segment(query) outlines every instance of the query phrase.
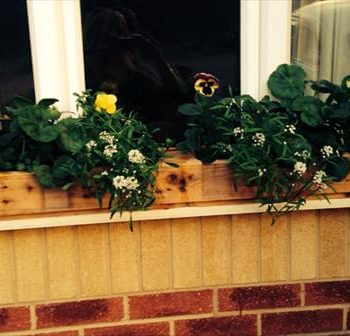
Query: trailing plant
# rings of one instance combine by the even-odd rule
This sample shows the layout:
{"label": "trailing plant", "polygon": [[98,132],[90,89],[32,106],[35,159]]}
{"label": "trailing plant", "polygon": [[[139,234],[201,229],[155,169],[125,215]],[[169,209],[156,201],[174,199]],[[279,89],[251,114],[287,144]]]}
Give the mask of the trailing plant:
{"label": "trailing plant", "polygon": [[66,190],[75,184],[81,184],[92,192],[101,204],[104,195],[109,194],[109,206],[112,216],[117,212],[140,210],[148,207],[154,202],[155,174],[160,158],[165,157],[164,151],[154,140],[151,131],[131,114],[124,114],[122,110],[116,107],[117,97],[100,92],[93,94],[90,90],[77,95],[77,105],[81,112],[79,116],[60,119],[61,113],[52,105],[58,100],[52,99],[45,99],[35,104],[22,97],[15,98],[12,106],[7,108],[6,112],[11,118],[9,130],[0,136],[0,170],[20,170],[34,172],[39,182],[46,187],[62,187]]}
{"label": "trailing plant", "polygon": [[[343,179],[348,173],[350,169],[349,159],[344,154],[350,150],[350,76],[345,77],[339,86],[328,81],[306,81],[306,75],[303,69],[297,66],[284,64],[278,67],[269,78],[268,87],[277,100],[266,96],[258,102],[248,95],[219,98],[204,97],[209,100],[202,114],[215,112],[214,124],[207,127],[216,131],[216,139],[221,139],[210,144],[207,153],[212,151],[213,155],[203,163],[214,160],[218,157],[227,155],[229,164],[233,170],[235,186],[240,181],[256,188],[256,200],[267,207],[267,211],[275,217],[286,212],[299,209],[310,195],[327,198],[325,191],[335,181]],[[196,142],[196,138],[192,137],[194,144],[187,140],[188,148],[194,152],[205,140]],[[191,129],[201,128],[203,126],[191,117]],[[192,109],[203,109],[203,105],[197,100]],[[306,86],[314,90],[314,95],[305,95]]]}

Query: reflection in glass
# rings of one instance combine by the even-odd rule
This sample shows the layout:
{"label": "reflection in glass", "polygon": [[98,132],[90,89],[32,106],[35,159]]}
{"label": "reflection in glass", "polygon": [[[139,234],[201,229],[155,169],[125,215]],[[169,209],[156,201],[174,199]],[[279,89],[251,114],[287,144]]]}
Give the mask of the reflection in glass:
{"label": "reflection in glass", "polygon": [[193,76],[199,72],[207,72],[213,74],[221,80],[221,90],[226,90],[229,84],[235,93],[239,93],[239,1],[231,0],[219,0],[215,2],[208,0],[196,1],[180,0],[171,2],[158,0],[133,0],[123,1],[81,0],[83,22],[86,87],[95,90],[102,90],[117,94],[120,106],[138,113],[140,118],[155,127],[160,127],[163,131],[163,136],[177,137],[183,125],[183,121],[176,111],[178,105],[193,99]]}
{"label": "reflection in glass", "polygon": [[321,1],[313,0],[293,0],[292,31],[292,62],[301,65],[306,71],[310,79],[326,79],[340,83],[339,82],[346,74],[350,74],[350,1],[328,0]]}
{"label": "reflection in glass", "polygon": [[31,60],[27,11],[25,1],[17,0],[0,1],[0,39],[1,43],[0,54],[0,103],[1,107],[8,104],[14,95],[21,95],[30,98],[34,98],[34,89]]}

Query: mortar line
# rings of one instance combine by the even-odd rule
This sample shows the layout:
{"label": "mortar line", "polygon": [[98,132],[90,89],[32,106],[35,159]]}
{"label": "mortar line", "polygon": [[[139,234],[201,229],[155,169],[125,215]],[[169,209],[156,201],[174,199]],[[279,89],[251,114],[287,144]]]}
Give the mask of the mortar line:
{"label": "mortar line", "polygon": [[262,334],[262,316],[259,312],[257,315],[256,313],[257,323],[257,336],[261,336]]}
{"label": "mortar line", "polygon": [[170,320],[169,323],[169,336],[176,336],[175,329],[175,322],[174,320]]}

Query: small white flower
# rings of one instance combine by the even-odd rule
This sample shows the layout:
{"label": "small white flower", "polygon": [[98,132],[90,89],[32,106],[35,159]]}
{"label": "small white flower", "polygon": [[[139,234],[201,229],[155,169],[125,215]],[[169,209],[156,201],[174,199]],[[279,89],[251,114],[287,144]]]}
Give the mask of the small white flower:
{"label": "small white flower", "polygon": [[86,146],[86,148],[90,151],[97,146],[97,145],[96,141],[92,140],[91,140],[87,142],[85,146]]}
{"label": "small white flower", "polygon": [[301,176],[306,172],[307,168],[306,164],[303,162],[298,161],[298,162],[295,163],[294,168],[294,173],[295,173]]}
{"label": "small white flower", "polygon": [[255,133],[255,135],[253,137],[253,146],[263,146],[265,142],[266,139],[264,134],[262,133]]}
{"label": "small white flower", "polygon": [[289,124],[285,126],[285,132],[288,132],[294,135],[296,130],[296,128],[293,124]]}
{"label": "small white flower", "polygon": [[105,146],[103,153],[107,158],[111,158],[114,154],[118,152],[116,145],[113,145],[109,144]]}
{"label": "small white flower", "polygon": [[108,172],[107,171],[103,171],[101,174],[101,176],[108,176]]}
{"label": "small white flower", "polygon": [[333,147],[329,145],[325,145],[327,146],[323,146],[323,149],[322,147],[320,151],[321,153],[323,158],[327,158],[331,156],[332,155],[334,151],[333,152]]}
{"label": "small white flower", "polygon": [[145,163],[145,158],[143,154],[138,150],[137,149],[133,149],[128,152],[128,159],[131,163],[135,163],[140,164]]}
{"label": "small white flower", "polygon": [[[119,175],[120,176],[116,176],[113,180],[113,184],[116,189],[136,190],[139,186],[139,184],[138,180],[134,177],[126,177]],[[130,194],[126,196],[126,197],[130,197]]]}
{"label": "small white flower", "polygon": [[259,168],[258,171],[258,175],[259,177],[263,176],[266,171],[265,167],[264,169]]}
{"label": "small white flower", "polygon": [[311,153],[309,151],[305,150],[301,151],[303,152],[298,152],[298,151],[294,153],[294,156],[299,157],[300,157],[304,160],[306,160],[310,157]]}
{"label": "small white flower", "polygon": [[244,131],[245,130],[240,127],[237,127],[233,129],[233,133],[235,137],[236,137],[240,136],[241,140],[243,137]]}
{"label": "small white flower", "polygon": [[313,183],[317,185],[319,187],[323,189],[327,188],[327,185],[323,183],[323,178],[327,176],[325,172],[321,170],[317,171],[316,171],[313,177]]}
{"label": "small white flower", "polygon": [[99,133],[99,138],[106,143],[112,145],[115,140],[115,137],[107,132],[105,131]]}

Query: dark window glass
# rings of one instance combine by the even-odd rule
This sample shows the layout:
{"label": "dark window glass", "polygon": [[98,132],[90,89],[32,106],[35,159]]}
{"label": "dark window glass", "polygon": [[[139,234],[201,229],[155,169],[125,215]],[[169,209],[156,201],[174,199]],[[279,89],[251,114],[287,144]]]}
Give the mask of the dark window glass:
{"label": "dark window glass", "polygon": [[30,98],[34,98],[34,89],[31,59],[30,45],[26,1],[22,0],[12,0],[10,1],[0,1],[0,39],[1,43],[0,48],[0,103],[1,107],[8,104],[14,95],[21,95]]}
{"label": "dark window glass", "polygon": [[166,136],[178,137],[183,125],[183,121],[176,111],[179,104],[193,100],[193,76],[199,72],[211,73],[220,79],[222,94],[230,85],[235,93],[239,93],[239,10],[239,1],[235,0],[178,0],[174,1],[154,0],[81,0],[84,40],[86,87],[95,90],[102,90],[117,94],[120,106],[138,113],[139,117],[153,126],[161,128]]}

